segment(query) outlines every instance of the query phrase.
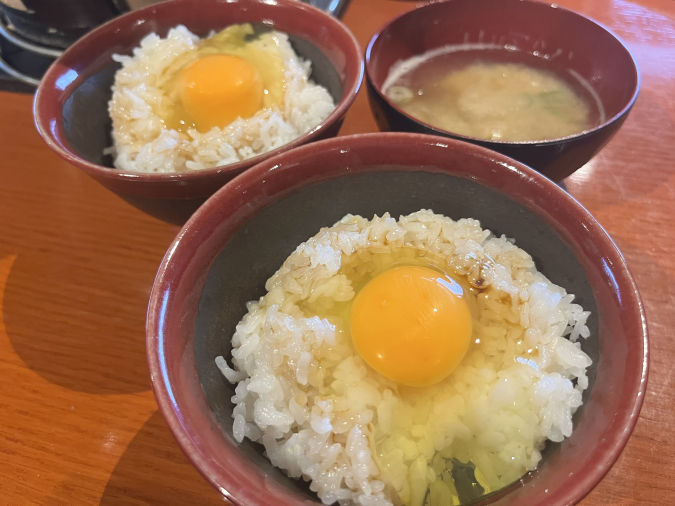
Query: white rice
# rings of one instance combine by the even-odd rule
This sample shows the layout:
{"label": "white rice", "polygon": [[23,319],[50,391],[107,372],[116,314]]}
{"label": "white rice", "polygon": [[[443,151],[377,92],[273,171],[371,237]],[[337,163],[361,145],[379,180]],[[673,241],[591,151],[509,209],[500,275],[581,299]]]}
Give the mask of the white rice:
{"label": "white rice", "polygon": [[127,171],[169,173],[203,169],[238,162],[278,148],[309,131],[321,123],[336,108],[332,98],[325,88],[310,81],[311,63],[300,58],[293,50],[286,34],[274,31],[285,65],[286,89],[284,99],[284,110],[269,109],[248,119],[239,118],[225,128],[215,127],[205,134],[191,129],[187,135],[165,127],[156,111],[163,97],[163,92],[157,85],[158,79],[166,68],[178,57],[198,47],[200,38],[182,26],[177,26],[163,39],[153,33],[145,37],[133,52],[133,56],[113,55],[113,59],[123,65],[115,77],[109,109],[113,124],[112,134],[114,146],[106,151],[114,155],[115,167]]}
{"label": "white rice", "polygon": [[[300,245],[266,284],[267,295],[250,304],[232,339],[232,369],[221,356],[215,362],[229,382],[236,383],[233,433],[237,442],[247,438],[263,444],[270,461],[293,477],[304,478],[325,504],[384,506],[402,503],[421,506],[428,489],[440,504],[452,504],[447,488],[437,475],[438,456],[462,458],[464,450],[480,470],[476,477],[490,490],[501,488],[537,466],[545,440],[560,441],[572,434],[572,415],[582,403],[582,392],[588,385],[586,370],[592,361],[580,348],[577,338],[590,336],[585,322],[589,314],[571,301],[575,298],[537,272],[530,256],[505,237],[495,237],[472,218],[455,221],[424,209],[396,221],[387,214],[370,220],[349,215]],[[474,338],[479,340],[447,380],[411,396],[367,366],[341,330],[345,322],[306,316],[301,308],[351,300],[355,294],[345,271],[390,257],[408,247],[446,258],[448,265],[461,266],[470,276],[477,259],[492,258],[492,275],[474,321]],[[373,453],[373,440],[381,441],[377,455]]]}

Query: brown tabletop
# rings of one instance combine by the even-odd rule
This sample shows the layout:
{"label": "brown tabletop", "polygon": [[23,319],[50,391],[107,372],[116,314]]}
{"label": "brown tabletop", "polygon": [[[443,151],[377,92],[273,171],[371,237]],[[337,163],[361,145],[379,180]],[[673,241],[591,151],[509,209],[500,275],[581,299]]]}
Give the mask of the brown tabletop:
{"label": "brown tabletop", "polygon": [[[146,308],[155,272],[178,228],[145,215],[54,155],[36,134],[31,114],[32,96],[0,92],[0,368],[0,504],[80,505],[152,505],[223,504],[222,500],[187,462],[164,424],[151,392],[145,357],[144,330]],[[584,506],[600,505],[675,504],[675,172],[675,1],[669,0],[560,0],[560,4],[592,17],[620,35],[637,59],[643,79],[641,95],[623,128],[603,151],[566,181],[568,191],[594,214],[623,251],[641,290],[649,322],[651,359],[649,385],[642,413],[628,445],[611,471],[583,502]],[[364,48],[375,30],[393,15],[413,7],[411,3],[388,0],[354,0],[344,19]],[[377,131],[363,89],[340,134]]]}

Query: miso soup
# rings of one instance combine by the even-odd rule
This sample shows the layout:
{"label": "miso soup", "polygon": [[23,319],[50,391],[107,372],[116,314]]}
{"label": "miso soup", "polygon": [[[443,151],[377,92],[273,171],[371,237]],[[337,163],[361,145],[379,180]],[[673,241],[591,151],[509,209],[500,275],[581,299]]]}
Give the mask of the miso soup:
{"label": "miso soup", "polygon": [[415,57],[394,67],[385,84],[385,95],[407,114],[430,125],[452,133],[495,141],[536,141],[560,138],[580,133],[590,129],[604,120],[601,104],[588,84],[576,75],[544,59],[527,54],[503,50],[453,50],[449,46],[447,52]]}

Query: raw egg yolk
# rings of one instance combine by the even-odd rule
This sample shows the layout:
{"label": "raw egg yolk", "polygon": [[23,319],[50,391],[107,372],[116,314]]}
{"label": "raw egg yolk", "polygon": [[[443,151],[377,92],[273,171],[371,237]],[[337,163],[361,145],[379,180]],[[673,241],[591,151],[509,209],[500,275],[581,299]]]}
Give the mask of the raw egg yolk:
{"label": "raw egg yolk", "polygon": [[204,133],[215,126],[225,127],[239,117],[247,119],[263,108],[264,88],[258,72],[250,63],[236,56],[222,54],[202,57],[182,70],[179,75],[180,96],[184,109],[192,118],[196,128]]}
{"label": "raw egg yolk", "polygon": [[362,288],[353,302],[350,318],[350,328],[353,342],[358,352],[371,367],[384,376],[401,384],[419,387],[431,385],[447,377],[459,364],[469,348],[472,331],[472,318],[464,289],[455,281],[443,274],[427,267],[413,266],[399,266],[391,269],[375,277]]}

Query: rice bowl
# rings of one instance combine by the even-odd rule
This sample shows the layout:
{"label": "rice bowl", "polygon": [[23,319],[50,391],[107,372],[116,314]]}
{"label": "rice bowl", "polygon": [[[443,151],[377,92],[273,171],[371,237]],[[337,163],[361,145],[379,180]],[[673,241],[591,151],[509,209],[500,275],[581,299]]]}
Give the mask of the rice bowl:
{"label": "rice bowl", "polygon": [[390,211],[396,217],[426,208],[456,219],[470,215],[498,235],[516,238],[516,245],[531,254],[540,273],[578,297],[574,300],[592,313],[586,323],[592,336],[579,341],[594,363],[587,371],[590,386],[584,390],[583,405],[573,416],[574,432],[561,443],[547,444],[537,470],[489,499],[497,504],[526,504],[542,506],[567,506],[577,503],[599,483],[623,451],[637,420],[646,388],[648,356],[644,310],[633,278],[617,247],[593,217],[563,190],[531,169],[498,154],[464,143],[419,135],[391,133],[341,137],[302,147],[267,160],[222,189],[195,214],[172,244],[157,274],[148,310],[147,343],[149,367],[157,403],[180,447],[208,482],[234,504],[264,506],[270,504],[304,505],[321,501],[303,480],[293,479],[263,456],[264,446],[246,439],[237,444],[232,431],[235,388],[213,363],[216,356],[231,357],[231,337],[246,311],[246,303],[265,295],[265,282],[300,244],[349,213],[370,217]]}
{"label": "rice bowl", "polygon": [[[232,339],[232,368],[222,356],[216,359],[217,366],[230,382],[235,383],[233,436],[240,443],[245,437],[263,444],[268,458],[292,477],[304,478],[325,504],[339,504],[433,506],[475,499],[457,491],[464,485],[446,472],[450,459],[475,467],[475,481],[485,494],[503,488],[537,466],[546,440],[561,441],[572,434],[572,415],[581,404],[591,360],[580,348],[578,339],[590,336],[585,322],[589,314],[571,300],[575,297],[537,272],[530,256],[505,237],[495,237],[472,219],[455,220],[423,210],[396,220],[386,215],[369,220],[349,215],[299,246],[266,285],[267,295],[250,304]],[[473,345],[455,372],[435,386],[423,389],[407,388],[383,377],[367,365],[351,344],[348,327],[335,308],[352,300],[364,277],[374,276],[396,263],[414,261],[452,270],[480,288],[476,295],[477,310],[474,314]],[[479,258],[491,260],[491,274],[480,281],[473,274]]]}
{"label": "rice bowl", "polygon": [[109,109],[113,124],[112,136],[114,145],[105,152],[113,155],[115,168],[133,172],[166,173],[193,171],[235,163],[272,151],[310,131],[328,117],[336,107],[327,89],[310,81],[311,62],[302,59],[295,53],[286,34],[276,31],[270,34],[283,58],[284,65],[285,87],[283,107],[265,108],[251,118],[238,118],[223,128],[216,126],[204,133],[193,129],[181,132],[167,126],[158,110],[167,98],[165,91],[158,84],[164,73],[173,62],[196,50],[205,41],[181,25],[170,30],[166,38],[161,38],[154,33],[147,35],[133,52],[133,56],[113,55],[113,59],[123,65],[116,74]]}

